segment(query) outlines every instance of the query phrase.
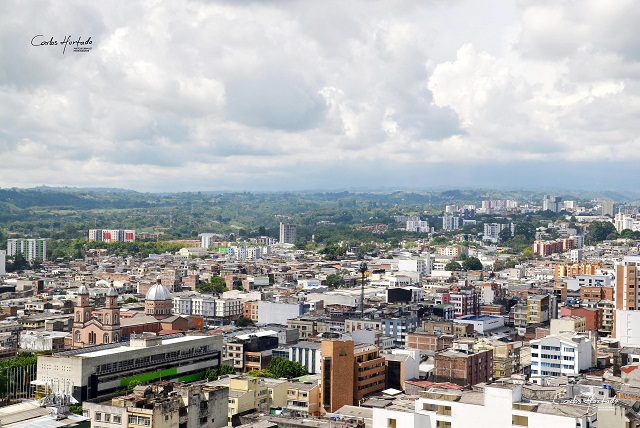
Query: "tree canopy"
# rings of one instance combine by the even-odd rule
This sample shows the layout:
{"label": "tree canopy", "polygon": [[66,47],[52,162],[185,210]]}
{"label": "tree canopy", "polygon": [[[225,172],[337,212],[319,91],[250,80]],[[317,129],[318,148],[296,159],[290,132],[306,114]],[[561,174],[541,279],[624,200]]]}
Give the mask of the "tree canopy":
{"label": "tree canopy", "polygon": [[256,370],[248,372],[249,376],[275,378],[293,378],[302,376],[308,374],[306,367],[302,366],[300,363],[291,361],[281,357],[274,357],[264,370]]}
{"label": "tree canopy", "polygon": [[483,266],[480,260],[476,257],[467,257],[462,263],[462,269],[467,270],[482,270]]}

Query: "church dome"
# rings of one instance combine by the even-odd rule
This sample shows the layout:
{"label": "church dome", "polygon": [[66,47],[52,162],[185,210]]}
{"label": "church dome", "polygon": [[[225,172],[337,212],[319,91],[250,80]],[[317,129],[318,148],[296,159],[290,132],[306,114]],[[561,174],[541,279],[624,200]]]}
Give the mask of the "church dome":
{"label": "church dome", "polygon": [[107,291],[106,296],[114,297],[118,297],[118,293],[116,289],[113,287],[109,287]]}
{"label": "church dome", "polygon": [[90,294],[88,288],[87,289],[86,285],[83,285],[81,286],[80,286],[77,292],[78,295],[88,295]]}
{"label": "church dome", "polygon": [[154,284],[148,291],[145,298],[148,301],[163,301],[172,300],[171,294],[167,288],[161,284]]}

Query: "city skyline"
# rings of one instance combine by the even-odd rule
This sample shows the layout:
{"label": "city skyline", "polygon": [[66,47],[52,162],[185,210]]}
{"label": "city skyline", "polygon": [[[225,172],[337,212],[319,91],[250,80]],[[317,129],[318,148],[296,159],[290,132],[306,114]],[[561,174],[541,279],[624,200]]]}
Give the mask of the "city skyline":
{"label": "city skyline", "polygon": [[106,4],[82,1],[64,3],[2,2],[0,80],[0,188],[47,186],[122,188],[140,191],[259,191],[376,188],[481,187],[607,189],[633,190],[632,176],[636,173],[640,45],[633,31],[640,19],[640,9],[631,1],[612,3],[597,0],[557,2],[406,1],[396,2],[321,2],[277,1],[273,2],[183,1],[157,4],[119,1]]}

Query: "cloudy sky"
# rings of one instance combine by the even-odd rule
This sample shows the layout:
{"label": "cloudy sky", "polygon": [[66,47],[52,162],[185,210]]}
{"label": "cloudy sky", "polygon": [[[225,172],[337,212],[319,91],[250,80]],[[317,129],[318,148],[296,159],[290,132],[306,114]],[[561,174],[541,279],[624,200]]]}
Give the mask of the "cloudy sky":
{"label": "cloudy sky", "polygon": [[[539,188],[546,186],[593,190],[634,188],[640,172],[640,3],[636,0],[535,0],[241,1],[4,1],[0,2],[0,187],[65,186],[126,188],[145,191],[226,190],[292,190],[378,188],[481,187]],[[89,52],[74,52],[75,45],[62,45],[66,35],[74,41],[92,39]],[[59,45],[39,45],[52,40]]]}

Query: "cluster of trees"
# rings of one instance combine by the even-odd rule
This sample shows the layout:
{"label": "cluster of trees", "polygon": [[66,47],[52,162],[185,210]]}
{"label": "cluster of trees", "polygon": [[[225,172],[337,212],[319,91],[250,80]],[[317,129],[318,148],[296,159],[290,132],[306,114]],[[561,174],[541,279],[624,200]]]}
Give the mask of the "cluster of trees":
{"label": "cluster of trees", "polygon": [[205,378],[210,381],[217,380],[220,376],[232,374],[235,374],[235,371],[233,367],[228,365],[220,365],[219,369],[217,370],[213,368],[207,368],[204,375]]}
{"label": "cluster of trees", "polygon": [[281,357],[274,357],[269,363],[265,369],[261,370],[253,370],[246,373],[250,376],[256,377],[277,378],[285,378],[287,379],[299,377],[308,374],[307,369],[299,363],[288,360]]}
{"label": "cluster of trees", "polygon": [[225,279],[219,276],[211,276],[207,282],[202,282],[198,284],[196,288],[199,292],[207,294],[220,294],[228,290]]}
{"label": "cluster of trees", "polygon": [[478,270],[482,270],[483,266],[481,262],[478,258],[474,257],[467,257],[462,260],[462,263],[456,261],[452,261],[448,262],[445,266],[445,270],[450,271],[461,271]]}
{"label": "cluster of trees", "polygon": [[[0,395],[5,396],[10,389],[12,389],[12,385],[23,383],[25,382],[26,373],[23,371],[29,367],[35,367],[37,363],[37,354],[29,352],[23,352],[15,356],[0,362]],[[33,374],[35,375],[35,369]]]}

